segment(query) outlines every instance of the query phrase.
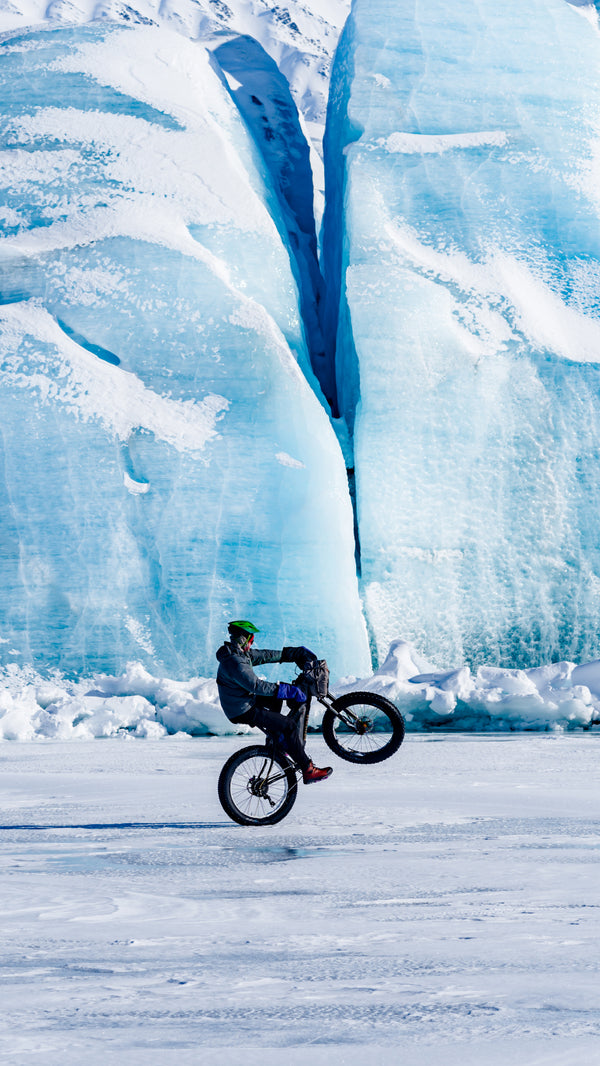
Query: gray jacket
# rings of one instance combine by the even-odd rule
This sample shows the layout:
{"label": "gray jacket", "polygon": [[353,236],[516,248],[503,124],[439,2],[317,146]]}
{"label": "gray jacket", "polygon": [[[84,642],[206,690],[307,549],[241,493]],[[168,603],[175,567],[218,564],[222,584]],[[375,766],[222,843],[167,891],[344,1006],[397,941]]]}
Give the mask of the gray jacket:
{"label": "gray jacket", "polygon": [[234,721],[249,712],[254,707],[257,697],[276,697],[279,682],[270,682],[262,680],[254,673],[253,666],[269,663],[286,662],[295,662],[301,669],[306,661],[306,649],[286,647],[281,650],[264,650],[252,648],[244,652],[235,643],[227,642],[219,648],[216,654],[219,665],[216,679],[222,708],[230,721]]}

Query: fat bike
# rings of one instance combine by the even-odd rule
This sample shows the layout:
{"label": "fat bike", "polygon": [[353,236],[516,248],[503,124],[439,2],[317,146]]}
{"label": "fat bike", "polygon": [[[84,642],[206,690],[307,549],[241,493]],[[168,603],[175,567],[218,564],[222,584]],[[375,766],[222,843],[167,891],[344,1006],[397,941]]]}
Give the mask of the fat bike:
{"label": "fat bike", "polygon": [[[325,708],[322,721],[322,734],[327,745],[340,759],[359,764],[374,764],[387,759],[399,749],[405,734],[405,725],[401,714],[392,701],[377,693],[355,691],[333,698],[328,689],[329,673],[326,662],[322,660],[308,668],[293,682],[307,692],[307,699],[300,712],[298,726],[305,742],[311,701],[316,698]],[[248,746],[233,754],[222,768],[218,783],[218,794],[222,807],[232,820],[246,826],[271,825],[281,821],[291,810],[296,800],[302,773],[295,760],[278,748],[272,737],[267,736],[265,744]]]}

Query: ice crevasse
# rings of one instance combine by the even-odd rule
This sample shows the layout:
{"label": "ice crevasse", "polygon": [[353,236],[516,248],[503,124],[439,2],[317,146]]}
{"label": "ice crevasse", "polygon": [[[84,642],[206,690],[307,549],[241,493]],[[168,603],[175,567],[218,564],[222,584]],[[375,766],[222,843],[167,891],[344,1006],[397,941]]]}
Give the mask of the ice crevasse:
{"label": "ice crevasse", "polygon": [[227,619],[248,614],[265,624],[267,646],[312,641],[340,673],[368,671],[370,660],[355,571],[351,508],[343,459],[309,361],[285,229],[269,177],[217,65],[203,47],[162,28],[97,25],[16,33],[0,42],[0,362],[1,654],[6,662],[55,667],[76,677],[91,669],[116,674],[135,659],[159,676],[188,677],[195,670],[210,676]]}
{"label": "ice crevasse", "polygon": [[355,0],[337,51],[332,77],[326,141],[325,272],[330,295],[329,342],[336,355],[338,402],[353,436],[362,590],[368,622],[381,662],[393,638],[402,635],[440,666],[491,664],[530,667],[561,659],[585,661],[600,652],[600,364],[600,38],[595,10],[557,0],[474,2]]}

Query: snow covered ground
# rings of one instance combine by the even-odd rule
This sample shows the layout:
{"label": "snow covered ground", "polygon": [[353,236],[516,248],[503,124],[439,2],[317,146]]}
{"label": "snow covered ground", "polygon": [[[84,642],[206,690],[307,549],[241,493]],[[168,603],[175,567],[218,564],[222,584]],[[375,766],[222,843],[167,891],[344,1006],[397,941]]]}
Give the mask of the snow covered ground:
{"label": "snow covered ground", "polygon": [[[215,794],[218,769],[242,738],[83,741],[1,745],[1,897],[3,901],[0,1058],[12,1064],[197,1064],[402,1063],[406,1066],[578,1066],[600,1062],[599,976],[600,884],[597,874],[599,836],[595,805],[600,781],[598,738],[582,734],[505,737],[409,736],[397,756],[377,767],[357,767],[334,760],[334,776],[325,784],[302,790],[289,819],[268,830],[245,830],[226,821]],[[309,739],[316,762],[330,757],[320,738]]]}

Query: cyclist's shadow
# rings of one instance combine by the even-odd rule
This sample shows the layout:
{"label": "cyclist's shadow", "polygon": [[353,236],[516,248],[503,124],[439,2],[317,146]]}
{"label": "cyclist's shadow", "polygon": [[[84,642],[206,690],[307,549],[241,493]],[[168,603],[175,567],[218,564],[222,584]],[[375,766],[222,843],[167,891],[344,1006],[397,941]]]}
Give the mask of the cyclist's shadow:
{"label": "cyclist's shadow", "polygon": [[113,830],[189,830],[228,829],[236,828],[229,821],[218,822],[205,822],[191,821],[169,822],[165,821],[153,822],[93,822],[83,823],[11,824],[0,824],[0,832],[21,831],[52,831],[85,830],[90,831]]}

